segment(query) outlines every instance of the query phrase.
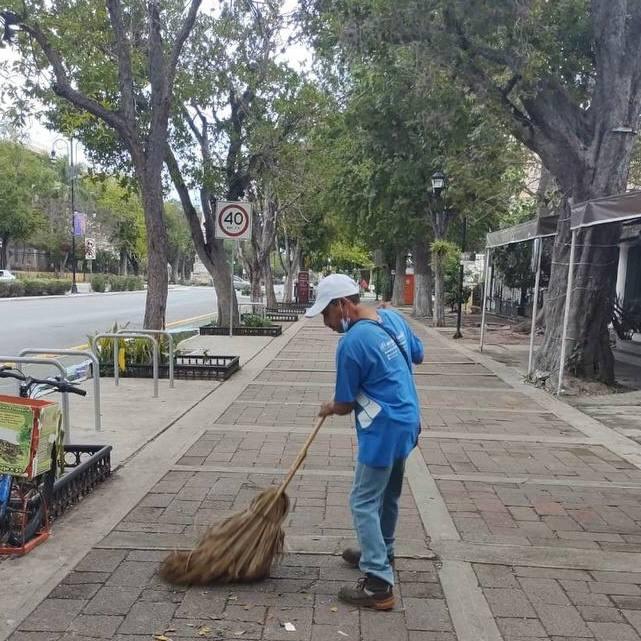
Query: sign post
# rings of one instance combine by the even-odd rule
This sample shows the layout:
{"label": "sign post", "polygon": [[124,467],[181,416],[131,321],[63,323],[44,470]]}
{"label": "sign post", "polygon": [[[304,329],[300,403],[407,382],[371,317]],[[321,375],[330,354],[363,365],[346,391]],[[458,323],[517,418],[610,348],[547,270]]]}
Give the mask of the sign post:
{"label": "sign post", "polygon": [[235,254],[238,249],[240,240],[246,240],[251,238],[251,224],[252,220],[251,213],[251,203],[239,201],[238,202],[218,201],[216,206],[215,225],[215,237],[225,239],[236,240],[235,246],[232,250],[231,261],[230,304],[229,335],[233,337],[233,307],[232,303],[234,291],[234,270]]}

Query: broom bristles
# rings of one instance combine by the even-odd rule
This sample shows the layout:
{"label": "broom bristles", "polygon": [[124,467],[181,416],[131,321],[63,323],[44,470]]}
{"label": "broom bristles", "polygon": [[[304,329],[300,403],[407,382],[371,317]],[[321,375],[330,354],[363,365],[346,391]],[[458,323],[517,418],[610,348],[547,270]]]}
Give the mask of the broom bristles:
{"label": "broom bristles", "polygon": [[283,491],[277,499],[279,487],[272,487],[258,494],[247,509],[228,518],[210,527],[193,550],[186,552],[174,551],[161,563],[160,574],[169,583],[184,585],[202,585],[214,583],[245,582],[258,581],[268,576],[274,560],[282,555],[284,543],[284,533],[282,526],[289,509],[289,499]]}

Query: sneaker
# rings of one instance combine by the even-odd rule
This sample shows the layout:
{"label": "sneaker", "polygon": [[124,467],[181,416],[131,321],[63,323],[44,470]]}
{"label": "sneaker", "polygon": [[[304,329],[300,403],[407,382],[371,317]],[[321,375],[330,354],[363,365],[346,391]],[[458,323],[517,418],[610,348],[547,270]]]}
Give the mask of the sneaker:
{"label": "sneaker", "polygon": [[339,590],[338,599],[348,604],[378,610],[390,610],[394,608],[395,603],[395,599],[392,586],[386,582],[369,574],[359,579],[356,587],[344,586]]}
{"label": "sneaker", "polygon": [[[349,565],[354,568],[358,568],[360,560],[361,554],[361,550],[354,548],[347,548],[343,551],[342,556],[343,560]],[[392,566],[394,565],[394,555],[388,557],[389,561]]]}

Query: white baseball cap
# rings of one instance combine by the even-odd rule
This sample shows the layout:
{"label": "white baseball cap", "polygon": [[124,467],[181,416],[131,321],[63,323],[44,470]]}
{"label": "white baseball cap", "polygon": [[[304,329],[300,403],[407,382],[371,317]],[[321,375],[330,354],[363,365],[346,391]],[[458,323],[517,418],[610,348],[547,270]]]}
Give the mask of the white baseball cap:
{"label": "white baseball cap", "polygon": [[316,302],[306,311],[305,316],[309,318],[316,316],[325,310],[332,300],[359,294],[359,287],[356,282],[346,275],[342,274],[331,274],[320,281],[316,289]]}

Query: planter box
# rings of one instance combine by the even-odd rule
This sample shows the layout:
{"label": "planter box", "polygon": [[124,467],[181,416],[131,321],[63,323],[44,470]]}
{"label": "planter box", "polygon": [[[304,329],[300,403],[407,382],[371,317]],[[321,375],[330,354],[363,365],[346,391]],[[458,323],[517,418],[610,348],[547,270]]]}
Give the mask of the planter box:
{"label": "planter box", "polygon": [[298,314],[294,313],[289,313],[281,311],[267,311],[265,315],[267,319],[276,322],[295,322],[299,320]]}
{"label": "planter box", "polygon": [[[269,327],[246,327],[242,326],[233,328],[233,336],[263,336],[276,337],[282,335],[282,327],[279,325],[274,325]],[[200,334],[204,335],[229,336],[229,327],[222,327],[208,325],[200,327]]]}
{"label": "planter box", "polygon": [[291,303],[277,302],[277,305],[274,309],[273,307],[267,308],[267,311],[281,312],[302,314],[312,305],[313,301],[311,301],[307,304],[299,303]]}
{"label": "planter box", "polygon": [[[175,379],[190,380],[226,380],[240,368],[238,356],[180,355],[175,356],[174,373]],[[128,365],[124,371],[119,373],[121,378],[153,378],[153,367],[151,363],[146,365]],[[100,376],[113,377],[113,364],[100,364]],[[169,365],[159,365],[159,379],[169,379]]]}

